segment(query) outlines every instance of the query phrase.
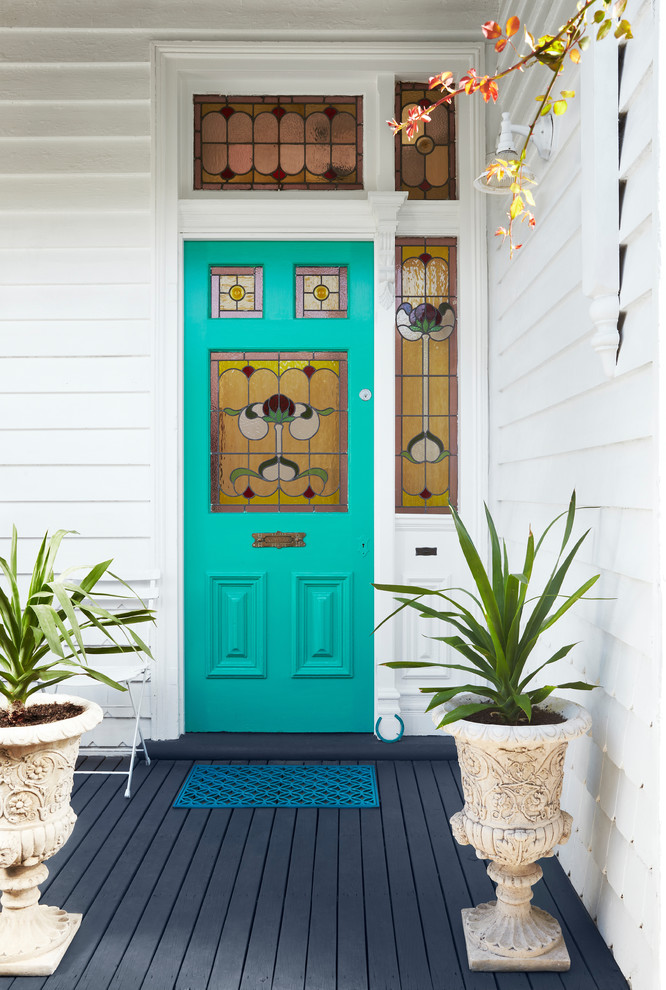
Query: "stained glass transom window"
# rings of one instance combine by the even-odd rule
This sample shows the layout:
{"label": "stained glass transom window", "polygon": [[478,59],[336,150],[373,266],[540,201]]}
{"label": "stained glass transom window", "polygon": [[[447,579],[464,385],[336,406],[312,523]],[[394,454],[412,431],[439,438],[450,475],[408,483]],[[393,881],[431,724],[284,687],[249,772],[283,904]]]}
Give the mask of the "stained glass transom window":
{"label": "stained glass transom window", "polygon": [[296,299],[295,310],[297,318],[345,318],[347,314],[347,267],[302,267],[298,266],[295,272],[295,281]]}
{"label": "stained glass transom window", "polygon": [[248,317],[261,318],[263,314],[263,270],[261,266],[252,267],[225,266],[221,267],[212,267],[210,271],[211,285],[211,318],[238,317]]}
{"label": "stained glass transom window", "polygon": [[396,512],[444,513],[457,504],[458,471],[457,334],[456,240],[452,238],[398,238],[396,242]]}
{"label": "stained glass transom window", "polygon": [[211,367],[211,511],[347,511],[347,356],[345,352],[276,352],[264,353],[213,352],[210,357]]}
{"label": "stained glass transom window", "polygon": [[362,162],[362,96],[230,96],[194,95],[194,189],[363,189]]}
{"label": "stained glass transom window", "polygon": [[[430,123],[419,123],[415,136],[407,139],[405,128],[400,132],[395,140],[396,174],[395,189],[408,191],[408,199],[427,200],[450,200],[456,197],[455,111],[452,104],[445,104],[434,110]],[[396,101],[395,112],[397,121],[405,121],[411,108],[418,105],[426,107],[437,100],[437,95],[421,83],[399,82],[396,86]]]}

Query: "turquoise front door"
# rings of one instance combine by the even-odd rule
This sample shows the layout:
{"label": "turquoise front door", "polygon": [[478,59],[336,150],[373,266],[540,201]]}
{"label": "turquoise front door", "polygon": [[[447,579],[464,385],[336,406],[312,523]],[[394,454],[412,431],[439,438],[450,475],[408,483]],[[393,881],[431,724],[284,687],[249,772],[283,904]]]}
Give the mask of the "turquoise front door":
{"label": "turquoise front door", "polygon": [[371,732],[373,713],[372,568],[373,496],[373,245],[359,242],[196,242],[185,243],[184,450],[185,715],[186,731]]}

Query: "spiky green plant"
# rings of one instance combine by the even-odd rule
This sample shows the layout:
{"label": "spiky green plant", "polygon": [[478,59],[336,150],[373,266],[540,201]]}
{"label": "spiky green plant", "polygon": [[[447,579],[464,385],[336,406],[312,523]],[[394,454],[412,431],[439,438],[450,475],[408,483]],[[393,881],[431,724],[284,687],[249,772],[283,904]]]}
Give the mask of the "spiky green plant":
{"label": "spiky green plant", "polygon": [[[472,692],[488,697],[488,701],[459,705],[441,720],[439,727],[484,710],[495,710],[500,724],[515,724],[532,718],[532,709],[558,688],[590,690],[596,686],[579,681],[529,688],[530,683],[545,667],[565,657],[576,644],[563,646],[535,669],[527,671],[527,662],[540,637],[589,591],[599,578],[598,574],[590,578],[571,595],[560,593],[568,570],[589,531],[585,532],[565,555],[573,531],[576,509],[575,490],[567,511],[553,520],[536,543],[530,527],[522,571],[511,572],[505,541],[500,542],[490,511],[485,507],[491,547],[491,572],[487,572],[472,540],[455,509],[451,510],[460,546],[478,594],[459,588],[435,590],[420,587],[376,584],[376,589],[391,592],[400,604],[377,628],[406,608],[413,608],[423,618],[440,620],[454,627],[460,635],[430,637],[447,644],[463,656],[471,666],[462,664],[400,661],[389,662],[383,665],[395,668],[443,667],[480,676],[488,682],[486,687],[471,683],[449,687],[423,687],[420,691],[433,695],[426,711],[449,701],[462,692]],[[551,528],[565,516],[564,534],[555,564],[539,595],[527,597],[535,560]],[[447,603],[443,610],[422,601],[428,595]],[[460,600],[461,595],[468,595],[473,604],[468,608]],[[478,606],[483,619],[478,618],[473,606]]]}
{"label": "spiky green plant", "polygon": [[[28,698],[46,684],[56,684],[80,673],[119,690],[125,690],[121,685],[89,665],[89,655],[136,653],[152,658],[150,650],[132,627],[142,622],[154,622],[154,614],[123,580],[109,570],[111,559],[92,566],[68,568],[57,580],[53,577],[55,562],[63,537],[75,531],[59,530],[51,537],[46,533],[38,550],[25,603],[22,605],[19,589],[17,559],[18,536],[14,525],[9,560],[0,557],[0,569],[8,584],[8,593],[0,586],[0,692],[7,700],[11,717],[20,711]],[[131,596],[99,592],[95,589],[103,575],[109,575],[130,592]],[[131,598],[137,603],[135,607],[109,611],[99,601],[104,598]],[[102,634],[103,645],[84,645],[84,637],[94,630]],[[71,575],[80,570],[88,570],[80,581],[74,581]]]}

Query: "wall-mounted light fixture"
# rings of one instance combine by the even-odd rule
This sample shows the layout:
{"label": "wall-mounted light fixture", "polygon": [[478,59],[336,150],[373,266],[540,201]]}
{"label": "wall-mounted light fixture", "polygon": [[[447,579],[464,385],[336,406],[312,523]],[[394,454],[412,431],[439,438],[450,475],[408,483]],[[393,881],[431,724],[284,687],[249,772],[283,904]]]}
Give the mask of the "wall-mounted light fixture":
{"label": "wall-mounted light fixture", "polygon": [[[496,151],[489,154],[486,161],[486,168],[496,162],[516,160],[519,156],[514,135],[528,136],[530,127],[512,124],[509,113],[503,113],[499,138]],[[540,157],[545,160],[550,160],[553,148],[554,119],[552,113],[548,113],[537,121],[531,136],[532,141]],[[485,171],[475,179],[473,184],[476,189],[487,194],[501,195],[509,193],[513,179],[506,173],[500,178],[494,173],[488,182]],[[523,175],[528,181],[535,182],[536,178],[531,170],[526,164],[523,168]]]}

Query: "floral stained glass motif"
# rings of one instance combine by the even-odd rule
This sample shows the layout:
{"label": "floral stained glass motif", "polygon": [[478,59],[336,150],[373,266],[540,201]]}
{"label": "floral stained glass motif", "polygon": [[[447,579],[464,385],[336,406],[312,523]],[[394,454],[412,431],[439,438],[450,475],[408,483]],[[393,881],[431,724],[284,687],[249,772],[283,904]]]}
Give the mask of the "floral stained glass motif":
{"label": "floral stained glass motif", "polygon": [[[419,123],[415,136],[411,139],[407,138],[405,128],[401,131],[395,141],[396,169],[395,189],[408,191],[408,199],[427,200],[456,200],[455,112],[453,104],[443,104],[432,115],[431,122]],[[421,83],[400,82],[396,86],[396,100],[395,113],[397,121],[405,121],[411,108],[415,106],[427,107],[437,99],[437,95]]]}
{"label": "floral stained glass motif", "polygon": [[298,266],[295,271],[296,295],[295,311],[298,318],[347,318],[347,267],[302,267]]}
{"label": "floral stained glass motif", "polygon": [[363,189],[362,162],[363,139],[362,96],[248,96],[194,95],[194,167],[193,188],[205,190],[292,189]]}
{"label": "floral stained glass motif", "polygon": [[261,318],[263,314],[263,270],[261,266],[251,267],[226,266],[222,267],[212,267],[210,271],[211,285],[211,318],[238,317],[248,317]]}
{"label": "floral stained glass motif", "polygon": [[255,511],[268,512],[347,511],[347,356],[345,352],[212,352],[211,357],[211,511]]}
{"label": "floral stained glass motif", "polygon": [[452,238],[398,238],[396,242],[396,511],[400,513],[428,512],[444,513],[457,504],[458,473],[457,404],[457,331],[456,240]]}

